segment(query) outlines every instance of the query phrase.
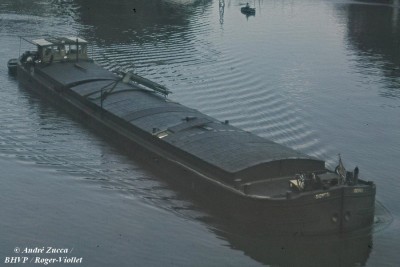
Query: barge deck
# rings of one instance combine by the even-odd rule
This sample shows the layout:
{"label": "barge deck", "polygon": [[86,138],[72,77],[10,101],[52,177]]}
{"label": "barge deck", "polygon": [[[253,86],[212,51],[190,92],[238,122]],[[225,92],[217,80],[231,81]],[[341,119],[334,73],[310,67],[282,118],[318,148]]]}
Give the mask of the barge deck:
{"label": "barge deck", "polygon": [[304,154],[230,125],[227,121],[221,122],[194,109],[189,108],[168,99],[169,90],[163,86],[131,73],[120,75],[110,72],[99,66],[87,56],[87,41],[74,37],[33,39],[31,43],[37,46],[37,51],[27,51],[18,59],[17,78],[26,88],[31,89],[77,117],[103,134],[117,140],[134,155],[146,151],[156,157],[158,167],[166,169],[175,168],[181,171],[178,181],[204,198],[213,201],[224,210],[228,212],[233,220],[242,221],[266,229],[274,229],[278,224],[289,231],[306,234],[347,232],[369,227],[373,224],[374,212],[375,184],[358,179],[358,168],[351,172],[345,171],[341,159],[337,172],[326,170],[324,161]]}

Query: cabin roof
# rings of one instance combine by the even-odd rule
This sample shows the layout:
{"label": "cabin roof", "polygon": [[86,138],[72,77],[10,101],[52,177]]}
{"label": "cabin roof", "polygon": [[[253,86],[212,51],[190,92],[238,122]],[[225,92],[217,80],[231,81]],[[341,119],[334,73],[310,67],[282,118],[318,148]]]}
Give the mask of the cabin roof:
{"label": "cabin roof", "polygon": [[76,40],[78,40],[78,43],[81,44],[87,44],[87,41],[81,38],[77,37],[47,37],[49,38],[44,38],[32,40],[31,42],[36,45],[41,46],[47,46],[63,44],[76,44]]}
{"label": "cabin roof", "polygon": [[35,39],[37,40],[32,40],[32,43],[39,46],[47,46],[52,45],[52,43],[44,39]]}

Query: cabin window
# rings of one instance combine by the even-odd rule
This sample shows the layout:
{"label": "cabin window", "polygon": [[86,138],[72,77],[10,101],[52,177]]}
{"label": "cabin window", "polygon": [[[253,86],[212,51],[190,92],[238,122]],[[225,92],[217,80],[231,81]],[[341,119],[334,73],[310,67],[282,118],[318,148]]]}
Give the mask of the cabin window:
{"label": "cabin window", "polygon": [[77,52],[77,46],[75,45],[70,45],[70,50],[68,51],[72,54],[76,54]]}
{"label": "cabin window", "polygon": [[83,54],[84,52],[84,47],[82,45],[78,45],[78,47],[75,43],[74,45],[70,45],[69,48],[69,52],[70,54],[74,54],[78,53],[79,54]]}

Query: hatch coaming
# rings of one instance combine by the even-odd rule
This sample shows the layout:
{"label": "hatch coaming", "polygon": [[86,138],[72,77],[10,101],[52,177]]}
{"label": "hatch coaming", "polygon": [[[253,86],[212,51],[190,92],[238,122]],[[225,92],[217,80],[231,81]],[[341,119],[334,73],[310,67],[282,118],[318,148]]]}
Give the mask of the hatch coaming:
{"label": "hatch coaming", "polygon": [[[294,174],[295,171],[320,170],[324,168],[323,161],[314,160],[303,154],[230,125],[216,120],[195,110],[170,101],[165,98],[150,92],[142,90],[134,85],[118,82],[119,77],[90,62],[81,62],[82,68],[77,68],[73,62],[57,63],[41,68],[39,71],[63,86],[72,90],[75,94],[121,119],[158,139],[162,136],[162,141],[177,149],[181,150],[185,156],[193,165],[207,165],[207,169],[220,173],[225,183],[233,184],[235,179],[240,178],[244,181],[249,181],[271,177],[278,175]],[[101,102],[101,89],[113,82],[117,83],[112,93]]]}
{"label": "hatch coaming", "polygon": [[206,125],[181,132],[171,134],[164,138],[168,142],[179,148],[216,167],[226,172],[226,179],[224,181],[234,185],[236,179],[240,179],[244,182],[259,180],[280,176],[293,175],[301,171],[321,171],[325,170],[325,166],[324,161],[317,160],[293,150],[282,146],[278,144],[232,126],[217,122],[211,122]]}
{"label": "hatch coaming", "polygon": [[[118,84],[115,88],[114,93],[103,101],[103,109],[124,120],[128,123],[148,133],[161,142],[168,144],[170,149],[179,149],[187,160],[192,164],[205,166],[209,169],[224,174],[219,178],[232,185],[235,179],[242,178],[244,182],[287,174],[294,174],[298,171],[312,171],[324,169],[324,162],[320,161],[278,144],[214,119],[195,110],[167,100],[157,95],[140,90],[117,93],[127,87],[133,88],[131,84]],[[87,95],[86,87],[91,87],[90,83],[77,86],[70,88],[77,93],[85,91]],[[100,99],[91,101],[99,105]],[[106,83],[97,82],[99,86]],[[285,168],[291,172],[284,172]]]}
{"label": "hatch coaming", "polygon": [[[239,178],[244,182],[291,174],[301,171],[314,171],[324,169],[324,162],[312,158],[296,151],[237,128],[227,123],[220,122],[195,110],[170,101],[165,98],[148,91],[144,91],[134,85],[120,82],[121,78],[97,65],[93,62],[80,62],[78,67],[75,62],[66,62],[62,63],[55,63],[40,67],[37,72],[50,79],[67,89],[72,90],[75,94],[124,121],[158,139],[162,143],[166,143],[167,147],[175,151],[180,150],[191,165],[204,167],[211,172],[219,173],[218,177],[228,184],[234,184],[235,180]],[[101,99],[102,90],[111,84],[113,82],[113,92],[104,99]],[[47,44],[41,42],[42,47]]]}

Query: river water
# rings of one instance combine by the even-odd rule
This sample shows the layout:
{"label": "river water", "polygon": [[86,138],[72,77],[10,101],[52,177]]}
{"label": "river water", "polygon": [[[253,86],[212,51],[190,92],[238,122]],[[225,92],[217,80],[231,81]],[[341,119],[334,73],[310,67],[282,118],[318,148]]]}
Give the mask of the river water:
{"label": "river water", "polygon": [[[5,264],[10,257],[29,256],[29,266],[42,266],[45,258],[76,257],[74,266],[397,266],[400,262],[400,209],[398,193],[400,189],[400,1],[277,0],[249,2],[256,7],[256,15],[247,17],[239,11],[246,1],[232,0],[219,1],[199,0],[129,0],[124,1],[62,0],[1,0],[0,5],[0,204],[0,262]],[[81,123],[18,85],[17,79],[7,74],[6,61],[30,48],[17,37],[42,34],[80,36],[91,43],[90,54],[101,65],[110,70],[132,70],[173,90],[172,99],[234,125],[308,154],[325,159],[328,166],[335,167],[339,152],[347,168],[359,167],[361,176],[377,183],[377,213],[386,214],[378,219],[373,231],[362,235],[330,237],[269,237],[259,238],[234,231],[183,192],[175,189],[159,174],[124,153]],[[67,249],[68,253],[17,253],[19,249],[45,247]],[[66,263],[52,263],[47,266],[66,266]]]}

